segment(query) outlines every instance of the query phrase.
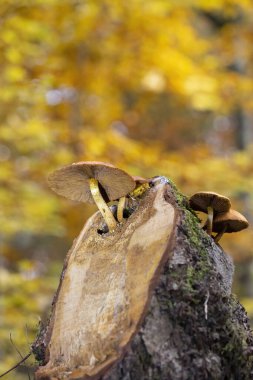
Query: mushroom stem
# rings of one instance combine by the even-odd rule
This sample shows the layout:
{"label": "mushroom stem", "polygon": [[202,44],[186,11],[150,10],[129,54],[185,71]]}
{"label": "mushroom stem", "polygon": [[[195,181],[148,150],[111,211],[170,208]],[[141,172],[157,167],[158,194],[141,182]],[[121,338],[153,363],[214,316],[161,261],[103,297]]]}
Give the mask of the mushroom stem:
{"label": "mushroom stem", "polygon": [[213,216],[213,207],[208,207],[207,209],[208,213],[207,222],[207,232],[210,236],[212,232]]}
{"label": "mushroom stem", "polygon": [[125,195],[123,198],[122,196],[119,200],[117,211],[117,218],[119,222],[122,222],[123,220],[123,213],[125,205],[126,199]]}
{"label": "mushroom stem", "polygon": [[218,233],[216,235],[214,238],[215,243],[219,243],[218,242],[226,231],[226,226],[224,226],[222,230]]}
{"label": "mushroom stem", "polygon": [[203,220],[205,221],[201,221],[199,225],[200,227],[201,228],[205,230],[206,230],[207,222],[207,220]]}
{"label": "mushroom stem", "polygon": [[110,232],[114,231],[117,225],[117,223],[111,211],[106,203],[103,198],[99,190],[98,183],[97,179],[92,178],[90,180],[89,178],[90,190],[93,198],[96,204],[107,224]]}

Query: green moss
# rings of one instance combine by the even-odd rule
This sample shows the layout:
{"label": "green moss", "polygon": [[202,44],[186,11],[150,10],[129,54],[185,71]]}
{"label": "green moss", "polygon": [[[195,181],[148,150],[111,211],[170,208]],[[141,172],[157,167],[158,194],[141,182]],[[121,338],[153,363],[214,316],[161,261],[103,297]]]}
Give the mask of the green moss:
{"label": "green moss", "polygon": [[[220,363],[216,361],[208,373],[210,379],[220,379],[227,380],[234,379],[251,380],[249,376],[253,368],[253,357],[252,353],[253,339],[249,329],[243,308],[234,297],[223,294],[222,287],[219,283],[221,277],[210,255],[215,248],[210,237],[201,229],[197,216],[190,208],[186,197],[180,194],[173,183],[169,180],[181,214],[179,221],[175,251],[181,256],[183,248],[186,262],[169,265],[165,268],[165,273],[169,279],[167,287],[166,300],[163,294],[160,299],[163,309],[167,311],[169,318],[177,327],[177,333],[182,334],[181,340],[186,342],[188,337],[192,337],[190,341],[192,350],[200,358],[205,357],[207,347],[210,353],[215,353],[220,359]],[[186,364],[190,359],[187,350],[181,355],[186,357]],[[207,309],[204,308],[206,300],[207,304]]]}
{"label": "green moss", "polygon": [[171,187],[174,193],[175,198],[178,205],[181,208],[189,211],[194,215],[198,222],[200,222],[200,221],[197,215],[194,210],[191,209],[189,202],[188,197],[187,197],[179,191],[174,183],[171,179],[167,178],[167,181],[168,183]]}
{"label": "green moss", "polygon": [[219,351],[225,366],[227,362],[231,365],[231,370],[236,378],[245,379],[245,380],[253,378],[248,374],[252,372],[253,365],[253,358],[250,347],[252,347],[253,342],[252,335],[249,335],[249,325],[247,329],[247,320],[245,317],[245,311],[236,299],[232,295],[229,299],[223,312],[225,319],[223,326],[219,330],[220,342],[219,347]]}
{"label": "green moss", "polygon": [[167,178],[167,180],[171,187],[174,192],[175,197],[178,205],[183,208],[188,208],[188,201],[187,197],[180,192],[177,188],[173,181],[171,179]]}
{"label": "green moss", "polygon": [[206,247],[206,243],[209,238],[201,228],[200,228],[198,219],[188,210],[184,210],[184,226],[185,230],[192,249],[196,250],[198,253],[198,259],[199,257],[197,268],[189,268],[187,273],[190,283],[194,280],[201,281],[210,270],[211,268],[211,263],[210,263],[208,251]]}
{"label": "green moss", "polygon": [[194,286],[197,280],[196,277],[196,273],[195,269],[191,266],[188,266],[187,268],[184,289],[185,290],[189,293],[194,293]]}
{"label": "green moss", "polygon": [[[206,246],[208,246],[207,241],[209,238],[200,226],[200,221],[195,212],[190,208],[189,203],[187,197],[182,194],[177,188],[171,179],[167,179],[171,187],[172,191],[183,217],[182,220],[182,227],[189,243],[189,250],[197,252],[196,253],[197,262],[191,263],[186,267],[182,269],[183,273],[180,271],[176,274],[182,277],[184,286],[184,291],[189,294],[190,293],[193,297],[197,290],[198,285],[202,282],[208,277],[211,270],[211,265],[208,252]],[[194,303],[194,296],[192,299]]]}

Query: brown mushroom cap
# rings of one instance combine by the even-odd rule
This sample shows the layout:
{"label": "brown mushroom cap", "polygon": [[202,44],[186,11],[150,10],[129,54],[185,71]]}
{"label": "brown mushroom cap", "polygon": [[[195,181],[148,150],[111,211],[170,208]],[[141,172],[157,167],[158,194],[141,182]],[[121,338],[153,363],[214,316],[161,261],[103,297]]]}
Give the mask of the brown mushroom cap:
{"label": "brown mushroom cap", "polygon": [[48,181],[49,185],[56,193],[72,200],[93,203],[94,201],[90,191],[89,179],[93,178],[97,180],[102,188],[101,194],[105,196],[103,189],[106,194],[106,201],[110,201],[115,200],[131,192],[135,187],[135,182],[132,177],[122,170],[115,167],[109,163],[99,162],[87,161],[85,162],[80,162],[69,165],[56,170],[48,176]]}
{"label": "brown mushroom cap", "polygon": [[136,186],[143,185],[141,184],[149,183],[149,179],[143,178],[145,177],[137,176],[132,176],[132,177],[134,180],[136,184]]}
{"label": "brown mushroom cap", "polygon": [[201,211],[206,213],[208,207],[212,207],[215,213],[221,213],[226,212],[230,209],[231,205],[229,198],[214,192],[209,192],[201,191],[203,192],[198,192],[193,195],[190,199],[190,206],[193,210],[197,211]]}
{"label": "brown mushroom cap", "polygon": [[249,224],[247,220],[243,215],[238,212],[234,210],[231,209],[227,212],[219,214],[214,218],[213,225],[213,232],[219,232],[223,231],[223,230],[226,225],[226,228],[225,233],[228,233],[237,232],[246,228],[250,225]]}

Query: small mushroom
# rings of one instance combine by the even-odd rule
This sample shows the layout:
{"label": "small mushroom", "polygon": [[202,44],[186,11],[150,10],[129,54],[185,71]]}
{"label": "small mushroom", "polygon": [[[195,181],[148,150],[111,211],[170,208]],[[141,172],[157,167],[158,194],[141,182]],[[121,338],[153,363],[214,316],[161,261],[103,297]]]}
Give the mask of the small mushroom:
{"label": "small mushroom", "polygon": [[134,180],[136,184],[136,187],[143,184],[148,183],[149,183],[149,179],[139,176],[132,176],[132,177]]}
{"label": "small mushroom", "polygon": [[120,222],[124,221],[123,220],[123,214],[126,201],[126,197],[124,196],[119,199],[117,210],[117,220]]}
{"label": "small mushroom", "polygon": [[108,226],[110,232],[116,228],[117,223],[113,215],[106,202],[118,199],[123,197],[134,189],[135,183],[131,176],[122,170],[117,168],[110,164],[102,162],[85,161],[87,162],[78,162],[58,169],[49,175],[48,180],[49,185],[56,193],[72,200],[90,203],[95,203],[103,216]]}
{"label": "small mushroom", "polygon": [[135,182],[136,185],[135,188],[130,194],[131,197],[135,198],[142,195],[146,190],[150,188],[149,181],[151,180],[138,176],[133,176],[133,178]]}
{"label": "small mushroom", "polygon": [[220,239],[224,233],[228,233],[237,232],[247,228],[249,224],[247,220],[243,215],[238,212],[234,210],[231,209],[227,212],[218,214],[214,219],[213,222],[213,231],[218,233],[217,234],[213,240],[217,243]]}
{"label": "small mushroom", "polygon": [[229,198],[214,192],[210,192],[202,191],[203,192],[198,192],[193,195],[190,199],[190,206],[193,210],[197,211],[201,211],[207,213],[208,215],[206,223],[207,229],[207,233],[211,236],[212,228],[213,218],[215,214],[226,212],[230,209],[231,205]]}
{"label": "small mushroom", "polygon": [[[149,187],[148,180],[149,182],[149,180],[139,176],[132,176],[132,177],[135,182],[135,189],[129,194],[131,198],[132,197],[136,197],[142,195]],[[117,211],[117,218],[120,223],[123,219],[123,216],[124,208],[126,204],[126,197],[121,197],[119,200]]]}

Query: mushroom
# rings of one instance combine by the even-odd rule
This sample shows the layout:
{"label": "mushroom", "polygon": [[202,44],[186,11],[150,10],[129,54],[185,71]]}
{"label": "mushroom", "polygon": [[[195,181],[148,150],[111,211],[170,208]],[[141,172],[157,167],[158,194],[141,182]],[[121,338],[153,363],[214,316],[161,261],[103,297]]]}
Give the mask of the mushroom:
{"label": "mushroom", "polygon": [[123,197],[134,189],[135,183],[132,177],[122,170],[117,168],[110,164],[102,162],[85,161],[87,162],[80,162],[69,165],[56,170],[48,176],[48,181],[49,185],[53,191],[60,195],[75,201],[79,201],[96,204],[107,224],[110,232],[112,232],[116,227],[117,223],[113,215],[106,202],[118,199]]}
{"label": "mushroom", "polygon": [[136,186],[138,186],[149,182],[149,179],[139,176],[132,176],[132,177],[134,180],[136,184]]}
{"label": "mushroom", "polygon": [[220,239],[224,233],[228,233],[237,232],[247,228],[249,224],[247,220],[243,215],[238,212],[234,210],[231,209],[227,212],[218,214],[214,219],[213,222],[213,231],[218,233],[217,234],[214,238],[214,241],[217,243]]}
{"label": "mushroom", "polygon": [[206,223],[207,229],[207,233],[211,236],[212,228],[213,218],[215,214],[227,212],[230,209],[231,205],[229,198],[214,192],[201,191],[194,194],[190,199],[190,206],[193,210],[197,211],[201,211],[207,213],[208,215]]}
{"label": "mushroom", "polygon": [[149,182],[151,180],[138,176],[133,176],[133,178],[135,182],[135,188],[130,194],[130,196],[135,197],[133,198],[140,196],[150,187]]}
{"label": "mushroom", "polygon": [[[130,193],[130,197],[135,197],[139,196],[145,191],[149,188],[148,180],[142,177],[138,176],[132,176],[132,177],[135,182],[135,189]],[[123,213],[126,202],[126,196],[122,197],[119,200],[117,211],[117,218],[120,223],[123,219]]]}
{"label": "mushroom", "polygon": [[126,201],[126,197],[124,196],[120,198],[118,203],[117,212],[117,220],[120,222],[124,221],[123,220],[123,214]]}

